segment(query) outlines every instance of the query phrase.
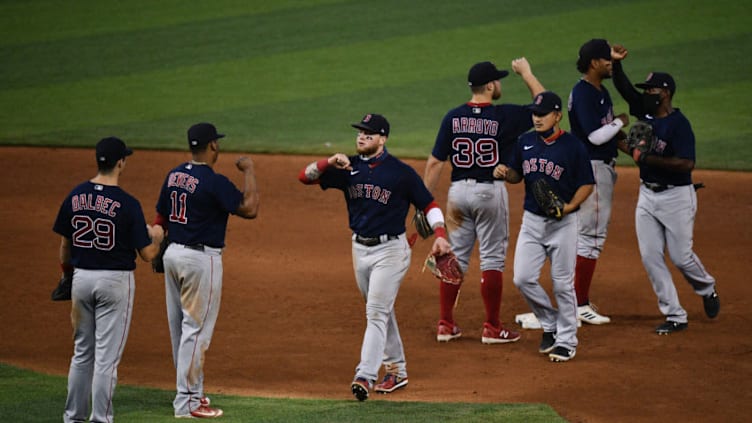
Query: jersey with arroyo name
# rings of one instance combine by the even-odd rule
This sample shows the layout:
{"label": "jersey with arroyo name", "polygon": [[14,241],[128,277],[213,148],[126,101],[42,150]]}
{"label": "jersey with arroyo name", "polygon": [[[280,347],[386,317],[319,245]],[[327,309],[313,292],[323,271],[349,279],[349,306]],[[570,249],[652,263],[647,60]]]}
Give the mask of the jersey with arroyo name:
{"label": "jersey with arroyo name", "polygon": [[342,190],[348,209],[350,229],[356,234],[367,237],[376,237],[382,235],[399,235],[405,232],[405,222],[411,204],[422,210],[433,201],[433,197],[425,186],[417,172],[411,167],[390,154],[385,150],[380,156],[365,160],[358,156],[349,157],[352,170],[330,168],[322,174],[319,180],[321,189],[335,188]]}
{"label": "jersey with arroyo name", "polygon": [[[664,118],[655,118],[647,121],[652,124],[656,140],[650,151],[651,154],[663,157],[676,157],[695,161],[695,137],[689,121],[677,107],[673,112]],[[678,172],[643,164],[640,167],[640,177],[643,181],[676,186],[688,185],[692,183],[691,170],[686,172]]]}
{"label": "jersey with arroyo name", "polygon": [[168,220],[167,234],[170,241],[187,245],[203,244],[210,247],[221,248],[225,246],[225,236],[229,214],[235,213],[242,202],[243,195],[227,177],[217,173],[208,165],[188,162],[178,166],[169,172],[163,184],[157,204],[157,212]]}
{"label": "jersey with arroyo name", "polygon": [[594,184],[594,178],[591,164],[583,143],[571,134],[563,131],[549,138],[550,142],[543,140],[537,132],[533,131],[524,134],[520,137],[514,150],[508,166],[524,176],[525,182],[525,190],[524,209],[537,215],[546,216],[545,212],[541,210],[534,198],[531,187],[534,181],[541,178],[546,178],[554,191],[562,201],[569,203],[580,186]]}
{"label": "jersey with arroyo name", "polygon": [[507,104],[501,105],[466,103],[449,111],[443,119],[432,152],[433,156],[442,161],[449,160],[452,166],[451,180],[474,179],[481,181],[493,181],[493,169],[497,164],[505,162],[517,138],[532,127],[532,113],[526,106]]}
{"label": "jersey with arroyo name", "polygon": [[135,270],[136,251],[148,246],[151,242],[140,202],[117,186],[102,185],[87,181],[75,187],[62,203],[53,227],[55,232],[71,240],[71,265],[76,268],[95,270]]}
{"label": "jersey with arroyo name", "polygon": [[602,145],[595,145],[588,141],[589,134],[614,120],[613,105],[610,95],[606,87],[602,85],[600,90],[582,79],[573,87],[568,100],[568,111],[571,133],[585,144],[591,160],[601,160],[608,161],[618,156],[616,136]]}

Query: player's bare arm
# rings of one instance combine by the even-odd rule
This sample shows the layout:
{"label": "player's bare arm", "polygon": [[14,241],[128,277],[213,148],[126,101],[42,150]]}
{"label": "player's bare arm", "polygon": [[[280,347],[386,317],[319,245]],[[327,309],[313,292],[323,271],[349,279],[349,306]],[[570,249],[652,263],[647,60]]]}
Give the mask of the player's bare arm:
{"label": "player's bare arm", "polygon": [[424,183],[430,192],[433,193],[438,184],[439,178],[445,162],[441,161],[432,155],[431,154],[427,160],[423,179]]}
{"label": "player's bare arm", "polygon": [[611,57],[613,61],[619,61],[623,60],[627,57],[628,53],[628,51],[624,46],[619,44],[616,44],[612,46],[611,53]]}
{"label": "player's bare arm", "polygon": [[532,72],[531,67],[528,61],[524,56],[513,60],[512,63],[512,68],[514,72],[521,76],[528,87],[533,98],[541,92],[545,91],[545,89]]}
{"label": "player's bare arm", "polygon": [[451,247],[448,241],[443,237],[437,236],[434,241],[433,246],[432,244],[431,254],[438,256],[444,255],[451,252]]}
{"label": "player's bare arm", "polygon": [[519,173],[514,170],[503,164],[499,164],[494,169],[493,176],[498,179],[506,181],[510,183],[515,184],[521,182],[522,177]]}
{"label": "player's bare arm", "polygon": [[342,153],[337,153],[327,159],[329,166],[332,166],[338,169],[352,170],[351,164],[348,156]]}
{"label": "player's bare arm", "polygon": [[583,185],[579,187],[573,196],[571,201],[565,204],[563,210],[562,210],[564,215],[568,214],[576,210],[588,197],[592,193],[594,189],[594,185],[590,184],[591,185]]}
{"label": "player's bare arm", "polygon": [[244,175],[244,181],[243,200],[236,212],[237,215],[244,218],[251,219],[255,218],[257,215],[260,202],[255,175],[254,164],[250,157],[243,156],[236,161],[236,166]]}
{"label": "player's bare arm", "polygon": [[164,231],[161,225],[147,225],[147,232],[148,232],[152,242],[147,246],[138,250],[138,254],[144,261],[149,262],[156,257],[160,250],[160,245],[164,237]]}

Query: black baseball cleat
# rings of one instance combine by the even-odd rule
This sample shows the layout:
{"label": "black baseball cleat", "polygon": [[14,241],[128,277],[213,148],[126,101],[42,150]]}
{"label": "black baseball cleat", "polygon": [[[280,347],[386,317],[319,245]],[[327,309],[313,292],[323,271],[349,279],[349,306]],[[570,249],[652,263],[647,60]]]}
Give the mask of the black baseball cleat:
{"label": "black baseball cleat", "polygon": [[714,318],[718,315],[720,308],[720,303],[719,296],[715,290],[710,294],[703,297],[703,304],[705,313],[710,319]]}
{"label": "black baseball cleat", "polygon": [[671,333],[685,330],[688,326],[688,323],[682,323],[670,321],[667,321],[655,328],[655,332],[659,335],[667,335]]}
{"label": "black baseball cleat", "polygon": [[543,354],[547,354],[553,351],[555,347],[555,342],[556,334],[553,332],[545,332],[544,330],[539,348],[539,352]]}
{"label": "black baseball cleat", "polygon": [[352,393],[357,400],[362,402],[368,398],[369,394],[370,382],[363,378],[356,378],[351,385],[351,389]]}

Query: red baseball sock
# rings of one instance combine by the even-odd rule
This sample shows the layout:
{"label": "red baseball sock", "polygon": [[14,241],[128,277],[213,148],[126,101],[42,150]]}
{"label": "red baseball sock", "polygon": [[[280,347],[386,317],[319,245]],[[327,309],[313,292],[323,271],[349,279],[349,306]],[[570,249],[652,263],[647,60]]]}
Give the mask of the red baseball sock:
{"label": "red baseball sock", "polygon": [[501,304],[503,283],[503,274],[501,271],[493,270],[487,270],[482,272],[481,290],[481,294],[484,302],[486,314],[486,321],[495,327],[500,327],[500,323],[499,316]]}
{"label": "red baseball sock", "polygon": [[597,259],[592,259],[577,255],[577,261],[576,259],[575,278],[575,288],[578,306],[581,306],[589,303],[589,291],[593,276],[597,261]]}
{"label": "red baseball sock", "polygon": [[454,324],[453,315],[453,310],[461,286],[440,282],[439,281],[440,293],[440,319]]}

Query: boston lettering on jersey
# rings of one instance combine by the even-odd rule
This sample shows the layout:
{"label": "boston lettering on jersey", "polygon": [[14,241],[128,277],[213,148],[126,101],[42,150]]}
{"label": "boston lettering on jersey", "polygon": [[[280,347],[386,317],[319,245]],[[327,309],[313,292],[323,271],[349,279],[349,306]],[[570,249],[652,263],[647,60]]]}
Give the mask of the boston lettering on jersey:
{"label": "boston lettering on jersey", "polygon": [[196,187],[199,183],[199,179],[198,179],[191,175],[183,172],[173,172],[169,174],[168,183],[168,187],[176,187],[184,189],[191,193],[195,193]]}
{"label": "boston lettering on jersey", "polygon": [[461,133],[482,134],[492,136],[497,136],[500,123],[494,120],[469,117],[456,117],[452,119],[452,133]]}
{"label": "boston lettering on jersey", "polygon": [[545,158],[531,158],[523,160],[522,164],[523,174],[525,175],[536,172],[543,173],[558,181],[564,171],[564,168]]}
{"label": "boston lettering on jersey", "polygon": [[117,210],[121,206],[120,202],[111,199],[102,195],[97,195],[94,198],[94,194],[89,193],[87,194],[79,194],[71,196],[71,204],[73,213],[81,211],[94,211],[114,218],[117,214]]}
{"label": "boston lettering on jersey", "polygon": [[372,184],[356,184],[348,187],[347,192],[350,199],[355,199],[362,198],[375,200],[383,204],[387,204],[392,193],[391,191]]}

